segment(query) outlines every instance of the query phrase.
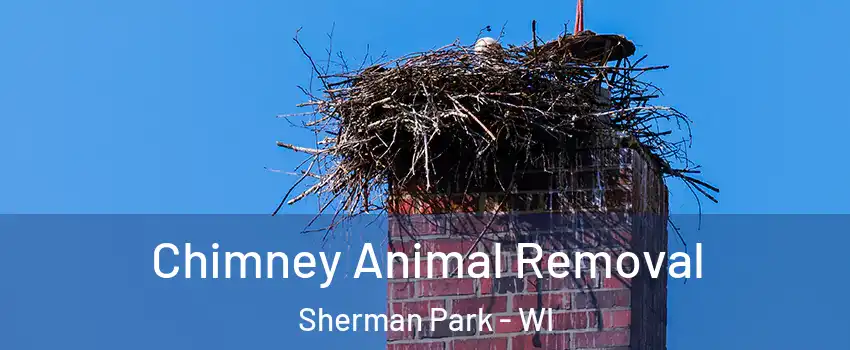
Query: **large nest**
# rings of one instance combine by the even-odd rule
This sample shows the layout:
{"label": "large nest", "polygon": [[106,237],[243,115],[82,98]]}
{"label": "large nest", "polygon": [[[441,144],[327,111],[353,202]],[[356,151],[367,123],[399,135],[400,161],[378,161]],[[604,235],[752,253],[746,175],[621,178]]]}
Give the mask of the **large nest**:
{"label": "large nest", "polygon": [[[462,193],[480,191],[510,191],[512,177],[533,163],[537,167],[558,162],[547,158],[580,141],[602,137],[616,139],[615,147],[638,148],[654,161],[665,175],[683,179],[693,191],[713,200],[714,187],[691,177],[698,170],[688,159],[685,150],[690,142],[689,119],[675,109],[650,103],[661,95],[659,89],[640,78],[645,72],[667,68],[662,66],[641,67],[642,58],[633,62],[628,59],[635,47],[624,38],[584,32],[578,35],[566,35],[547,43],[534,41],[518,46],[490,46],[476,53],[473,47],[456,43],[430,51],[412,54],[366,67],[330,72],[320,68],[295,39],[312,64],[322,84],[320,93],[304,89],[310,100],[300,106],[312,107],[311,116],[303,125],[320,136],[313,148],[279,142],[279,146],[306,154],[307,158],[295,172],[301,177],[282,202],[292,204],[312,195],[321,198],[321,210],[346,217],[385,209],[388,194],[398,188],[410,193],[419,190],[423,193]],[[672,133],[671,128],[680,128],[682,132]]]}

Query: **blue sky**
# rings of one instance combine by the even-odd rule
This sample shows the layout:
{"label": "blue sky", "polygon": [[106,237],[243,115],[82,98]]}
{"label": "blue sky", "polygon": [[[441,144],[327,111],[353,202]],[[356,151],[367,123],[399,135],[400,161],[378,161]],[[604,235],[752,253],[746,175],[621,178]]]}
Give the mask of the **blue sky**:
{"label": "blue sky", "polygon": [[[527,40],[531,19],[539,21],[541,36],[553,38],[574,15],[574,1],[518,3],[493,1],[317,2],[254,1],[240,2],[148,1],[144,2],[68,1],[6,1],[0,7],[0,51],[0,153],[5,165],[0,177],[0,213],[269,213],[293,178],[265,171],[264,167],[290,169],[298,159],[274,146],[275,140],[310,141],[274,115],[297,111],[294,105],[304,100],[295,86],[309,83],[310,71],[291,39],[296,29],[303,26],[302,39],[311,51],[320,55],[327,46],[326,33],[336,24],[335,48],[360,58],[369,45],[373,53],[387,52],[390,56],[436,47],[458,38],[470,43],[482,27],[507,25],[507,43]],[[850,188],[841,181],[843,144],[850,120],[832,101],[842,101],[839,82],[847,78],[846,70],[828,68],[848,49],[838,44],[845,31],[840,15],[849,5],[838,1],[789,2],[785,1],[632,1],[596,0],[587,2],[586,27],[598,32],[625,33],[639,45],[639,54],[649,54],[648,64],[670,64],[672,69],[650,76],[666,91],[666,101],[694,118],[695,140],[691,156],[705,167],[705,178],[721,188],[721,204],[704,207],[709,213],[847,213]],[[671,208],[677,212],[696,212],[695,204],[683,187],[672,183]],[[289,208],[289,212],[310,212],[313,206]]]}
{"label": "blue sky", "polygon": [[[274,115],[293,112],[303,98],[295,86],[309,83],[310,69],[290,38],[302,26],[301,40],[318,55],[327,47],[326,33],[335,25],[334,47],[353,57],[362,57],[368,45],[373,53],[385,51],[391,56],[437,47],[457,39],[470,44],[482,27],[507,25],[507,42],[518,43],[529,38],[531,19],[537,19],[542,37],[553,38],[574,15],[575,2],[457,1],[204,1],[164,1],[125,2],[80,0],[72,2],[35,0],[0,2],[0,140],[0,213],[269,213],[294,179],[263,168],[289,169],[301,160],[273,145],[276,140],[309,143],[310,137]],[[846,48],[846,15],[850,5],[841,1],[639,1],[587,0],[586,27],[597,32],[623,33],[638,44],[638,54],[649,54],[647,64],[669,64],[671,69],[650,76],[666,93],[664,100],[694,118],[694,144],[690,155],[705,168],[705,179],[721,188],[720,204],[705,204],[704,213],[750,214],[850,213],[845,143],[850,120],[843,106],[848,71],[840,67]],[[689,239],[711,241],[718,257],[725,252],[765,263],[751,268],[728,261],[713,266],[728,277],[702,280],[671,295],[670,310],[680,328],[670,330],[677,348],[702,349],[710,335],[697,324],[730,322],[731,317],[760,317],[762,324],[737,321],[720,328],[713,335],[735,334],[751,325],[764,338],[785,319],[817,316],[830,321],[829,304],[793,287],[766,294],[760,287],[783,279],[783,274],[759,274],[760,269],[782,263],[785,253],[799,248],[790,234],[780,241],[766,232],[708,237],[691,231]],[[671,209],[679,214],[698,211],[689,191],[671,182]],[[833,276],[828,269],[791,266],[789,272],[824,281]],[[821,308],[791,308],[784,314],[771,313],[789,300],[808,300]],[[307,204],[286,209],[286,213],[309,213],[315,209]],[[831,231],[830,245],[850,242]],[[760,348],[759,336],[751,336],[748,349]],[[759,300],[759,310],[747,310],[747,300]],[[725,287],[742,286],[733,293]]]}

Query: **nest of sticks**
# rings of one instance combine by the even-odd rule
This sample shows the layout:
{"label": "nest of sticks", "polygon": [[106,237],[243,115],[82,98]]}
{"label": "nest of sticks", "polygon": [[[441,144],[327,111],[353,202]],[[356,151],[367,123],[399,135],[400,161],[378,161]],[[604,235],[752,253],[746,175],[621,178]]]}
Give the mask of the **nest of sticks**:
{"label": "nest of sticks", "polygon": [[[548,158],[574,143],[569,140],[585,140],[603,137],[616,140],[614,147],[638,148],[656,162],[664,176],[682,179],[694,193],[716,202],[714,187],[693,177],[700,170],[688,159],[686,151],[690,144],[690,119],[674,108],[652,104],[661,94],[659,89],[641,78],[647,71],[662,70],[667,66],[641,66],[642,58],[631,61],[634,45],[621,36],[601,36],[588,31],[575,35],[564,35],[550,42],[535,40],[516,46],[490,46],[478,52],[471,46],[455,43],[436,49],[355,68],[337,61],[338,72],[320,68],[295,37],[296,42],[311,63],[321,83],[319,91],[303,90],[309,100],[299,106],[312,109],[297,116],[309,116],[299,124],[319,136],[311,148],[278,141],[278,146],[307,155],[294,173],[300,177],[277,208],[311,197],[320,197],[320,213],[331,213],[340,218],[386,210],[388,195],[401,188],[407,193],[470,193],[478,191],[511,191],[512,177],[531,165],[555,164],[558,160]],[[600,97],[603,90],[610,91],[610,97]]]}

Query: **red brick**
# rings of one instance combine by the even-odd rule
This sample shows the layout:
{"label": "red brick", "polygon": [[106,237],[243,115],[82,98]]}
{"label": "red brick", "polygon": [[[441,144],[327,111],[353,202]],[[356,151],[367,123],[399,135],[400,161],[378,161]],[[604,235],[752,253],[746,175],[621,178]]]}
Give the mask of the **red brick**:
{"label": "red brick", "polygon": [[492,280],[492,285],[489,289],[488,293],[497,294],[519,293],[523,293],[525,289],[525,283],[524,279],[511,276],[497,278]]}
{"label": "red brick", "polygon": [[567,333],[559,333],[555,334],[539,334],[540,347],[536,347],[534,343],[534,335],[530,334],[524,335],[519,335],[512,337],[512,350],[536,350],[545,349],[560,350],[569,349],[570,339],[570,335]]}
{"label": "red brick", "polygon": [[444,300],[432,300],[428,301],[413,301],[392,303],[390,307],[393,314],[399,314],[405,316],[412,314],[419,315],[425,317],[430,315],[430,310],[434,308],[445,308],[446,304]]}
{"label": "red brick", "polygon": [[565,313],[559,313],[553,314],[552,327],[553,330],[561,330],[584,329],[591,327],[589,320],[588,312],[569,312]]}
{"label": "red brick", "polygon": [[600,291],[581,292],[574,295],[573,302],[573,307],[576,309],[601,309],[619,307],[627,307],[631,305],[630,290],[620,290]]}
{"label": "red brick", "polygon": [[412,329],[405,328],[399,331],[387,329],[387,340],[389,341],[404,340],[408,340],[413,339],[415,335]]}
{"label": "red brick", "polygon": [[504,337],[499,338],[483,338],[477,339],[455,340],[451,342],[451,350],[503,350],[507,349],[508,342],[508,338]]}
{"label": "red brick", "polygon": [[512,348],[512,350],[532,350],[541,349],[535,347],[533,341],[535,336],[531,335],[519,335],[511,337]]}
{"label": "red brick", "polygon": [[542,283],[543,290],[553,291],[562,290],[579,290],[594,289],[598,288],[600,280],[592,277],[587,273],[583,273],[580,278],[576,279],[574,273],[564,278],[558,278],[546,277]]}
{"label": "red brick", "polygon": [[575,346],[579,348],[591,348],[615,346],[629,346],[629,332],[625,330],[619,330],[617,331],[607,331],[595,332],[577,333],[574,335],[575,341]]}
{"label": "red brick", "polygon": [[440,252],[448,254],[453,252],[465,255],[473,245],[474,241],[459,239],[437,239],[433,240],[427,240],[423,241],[421,252]]}
{"label": "red brick", "polygon": [[602,281],[602,287],[609,289],[619,289],[630,288],[631,284],[631,280],[620,276],[615,275],[610,278],[604,278]]}
{"label": "red brick", "polygon": [[415,282],[394,282],[390,284],[390,289],[391,295],[393,300],[406,299],[412,298],[415,294]]}
{"label": "red brick", "polygon": [[501,313],[507,311],[507,297],[503,296],[490,296],[486,297],[477,297],[453,300],[452,313],[459,314],[478,314],[481,309],[485,314],[492,313]]}
{"label": "red brick", "polygon": [[602,311],[603,328],[616,328],[629,327],[631,324],[631,314],[630,310],[613,310],[609,311]]}
{"label": "red brick", "polygon": [[440,218],[426,215],[390,215],[388,219],[388,228],[391,237],[406,238],[412,238],[442,234],[442,228],[443,222]]}
{"label": "red brick", "polygon": [[415,343],[393,344],[388,344],[387,350],[446,350],[444,342],[426,342],[424,343]]}
{"label": "red brick", "polygon": [[[420,247],[419,251],[420,257],[425,258],[428,252],[439,252],[447,254],[452,253],[457,253],[464,255],[468,252],[473,245],[474,241],[462,239],[438,238],[436,239],[424,239],[419,241]],[[415,245],[418,242],[410,241],[406,241],[404,242],[394,242],[390,245],[388,245],[388,251],[402,252],[410,257],[416,252]]]}
{"label": "red brick", "polygon": [[419,282],[420,287],[418,295],[423,297],[432,296],[470,295],[475,293],[474,280],[472,279],[459,279],[453,278],[451,279],[443,279],[423,280]]}
{"label": "red brick", "polygon": [[483,279],[479,279],[481,294],[492,294],[492,290],[493,284],[492,278],[481,278]]}
{"label": "red brick", "polygon": [[389,262],[392,266],[392,271],[391,275],[388,275],[388,278],[396,279],[409,278],[414,278],[412,262],[407,263],[408,269],[408,275],[406,276],[403,275],[405,264],[402,262],[393,260]]}
{"label": "red brick", "polygon": [[570,339],[570,335],[565,333],[559,334],[541,334],[542,349],[569,349]]}
{"label": "red brick", "polygon": [[[528,292],[537,292],[538,290],[542,290],[544,291],[548,289],[543,286],[539,286],[539,283],[543,282],[537,277],[537,276],[531,275],[533,276],[526,276],[525,279],[525,290]],[[542,289],[540,288],[543,287]]]}
{"label": "red brick", "polygon": [[526,294],[513,296],[513,310],[515,311],[521,308],[525,309],[548,308],[558,310],[565,309],[569,309],[570,305],[570,301],[569,294],[559,293],[543,293],[538,300],[538,294],[534,293],[535,294]]}

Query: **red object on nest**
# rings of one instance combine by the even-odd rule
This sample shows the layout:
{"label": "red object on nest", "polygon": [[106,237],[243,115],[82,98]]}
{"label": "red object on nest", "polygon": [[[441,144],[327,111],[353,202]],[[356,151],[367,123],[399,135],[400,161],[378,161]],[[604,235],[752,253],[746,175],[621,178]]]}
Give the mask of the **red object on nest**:
{"label": "red object on nest", "polygon": [[574,34],[577,34],[583,31],[584,31],[584,18],[583,13],[584,15],[583,4],[583,0],[578,0],[577,4],[576,13],[576,19],[575,23]]}

